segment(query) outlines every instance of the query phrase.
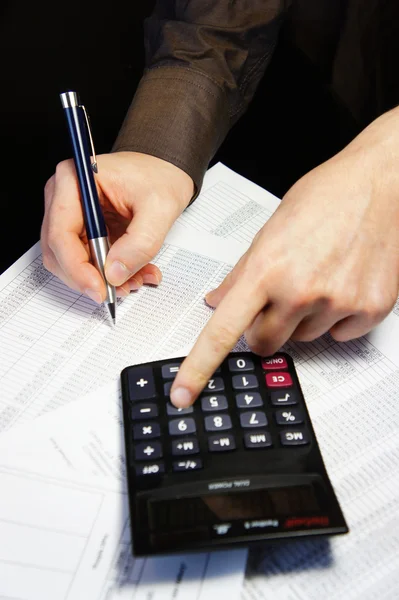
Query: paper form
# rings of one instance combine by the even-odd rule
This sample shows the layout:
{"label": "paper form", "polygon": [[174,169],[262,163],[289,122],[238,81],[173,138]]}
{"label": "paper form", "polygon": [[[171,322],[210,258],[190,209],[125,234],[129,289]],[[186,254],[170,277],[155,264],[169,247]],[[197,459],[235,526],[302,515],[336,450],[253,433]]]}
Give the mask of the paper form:
{"label": "paper form", "polygon": [[270,217],[281,201],[269,192],[239,175],[221,163],[217,163],[206,173],[200,197],[178,218],[178,223],[183,226],[192,228],[198,231],[206,231],[216,236],[238,241],[248,247],[251,243],[255,235]]}
{"label": "paper form", "polygon": [[216,600],[222,592],[235,600],[239,597],[246,558],[246,550],[133,560],[131,555],[128,511],[126,495],[107,489],[106,478],[90,478],[86,475],[57,472],[51,477],[35,472],[3,466],[8,461],[2,457],[0,468],[0,589],[1,600],[111,600],[115,599],[154,600]]}
{"label": "paper form", "polygon": [[163,273],[163,280],[158,289],[146,287],[118,303],[117,327],[112,328],[103,307],[72,291],[43,268],[38,244],[0,278],[0,432],[18,424],[29,421],[82,395],[110,380],[118,378],[122,369],[127,365],[168,357],[193,343],[212,311],[204,302],[205,293],[220,283],[245,249],[237,242],[229,243],[206,234],[189,231],[176,224],[155,261]]}

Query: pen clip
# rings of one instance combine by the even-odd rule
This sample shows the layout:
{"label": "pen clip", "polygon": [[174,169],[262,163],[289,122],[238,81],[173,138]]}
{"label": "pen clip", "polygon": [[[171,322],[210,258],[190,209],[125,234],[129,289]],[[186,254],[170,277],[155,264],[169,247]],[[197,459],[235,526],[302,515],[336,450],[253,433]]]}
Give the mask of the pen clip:
{"label": "pen clip", "polygon": [[92,161],[91,166],[92,168],[95,173],[98,173],[98,170],[96,157],[93,140],[91,131],[90,122],[88,114],[84,105],[80,105],[80,107],[83,111],[85,118],[88,133],[91,147],[93,163]]}

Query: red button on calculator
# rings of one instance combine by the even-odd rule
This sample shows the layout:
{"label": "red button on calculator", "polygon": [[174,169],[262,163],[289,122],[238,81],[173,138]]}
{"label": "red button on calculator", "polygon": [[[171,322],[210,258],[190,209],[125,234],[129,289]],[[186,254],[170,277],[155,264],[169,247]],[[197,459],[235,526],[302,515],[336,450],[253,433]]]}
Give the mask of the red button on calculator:
{"label": "red button on calculator", "polygon": [[275,372],[271,373],[267,373],[265,376],[267,386],[272,388],[289,387],[293,385],[293,382],[290,374],[285,372]]}
{"label": "red button on calculator", "polygon": [[262,366],[263,370],[271,371],[279,369],[288,369],[288,366],[286,358],[281,356],[273,356],[275,357],[263,358],[262,361]]}

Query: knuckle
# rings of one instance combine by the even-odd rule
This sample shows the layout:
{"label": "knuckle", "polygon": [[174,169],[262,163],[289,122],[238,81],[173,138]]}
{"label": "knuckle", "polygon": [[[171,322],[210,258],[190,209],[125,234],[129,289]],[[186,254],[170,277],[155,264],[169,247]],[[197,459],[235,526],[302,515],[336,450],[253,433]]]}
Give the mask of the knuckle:
{"label": "knuckle", "polygon": [[377,324],[385,318],[392,308],[395,301],[391,298],[389,294],[379,293],[378,292],[369,296],[364,305],[360,309],[360,315],[362,319],[371,326]]}
{"label": "knuckle", "polygon": [[155,235],[150,232],[143,232],[136,238],[135,242],[136,248],[135,252],[139,254],[142,259],[142,262],[150,262],[154,257],[158,251],[161,245],[163,240],[157,239]]}
{"label": "knuckle", "polygon": [[71,159],[67,159],[58,163],[56,166],[55,175],[55,179],[57,179],[64,176],[65,174],[70,172],[72,161]]}
{"label": "knuckle", "polygon": [[266,336],[266,332],[257,328],[251,327],[245,334],[245,338],[249,347],[251,351],[258,355],[264,356],[268,356],[273,354],[277,349],[270,339]]}
{"label": "knuckle", "polygon": [[315,304],[321,298],[311,288],[301,284],[294,288],[294,292],[287,302],[288,310],[289,315],[306,310],[309,307]]}

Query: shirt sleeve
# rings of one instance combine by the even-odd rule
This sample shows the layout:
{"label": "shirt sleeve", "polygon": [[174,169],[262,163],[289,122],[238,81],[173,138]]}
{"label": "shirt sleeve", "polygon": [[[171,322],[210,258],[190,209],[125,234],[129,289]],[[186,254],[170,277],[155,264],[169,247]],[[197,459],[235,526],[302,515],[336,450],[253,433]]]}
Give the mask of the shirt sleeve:
{"label": "shirt sleeve", "polygon": [[114,146],[113,151],[135,151],[153,155],[175,164],[191,176],[198,194],[208,164],[233,124],[246,109],[272,55],[277,39],[279,29],[288,0],[159,0],[152,15],[145,22],[146,68]]}

